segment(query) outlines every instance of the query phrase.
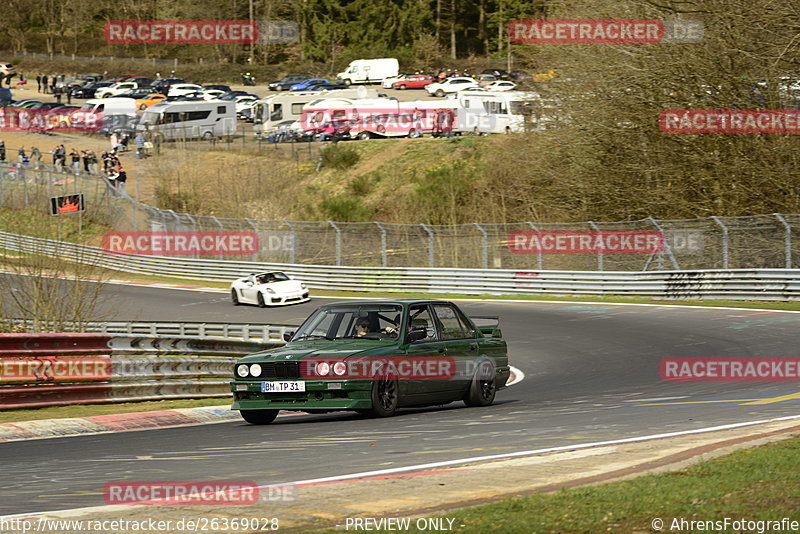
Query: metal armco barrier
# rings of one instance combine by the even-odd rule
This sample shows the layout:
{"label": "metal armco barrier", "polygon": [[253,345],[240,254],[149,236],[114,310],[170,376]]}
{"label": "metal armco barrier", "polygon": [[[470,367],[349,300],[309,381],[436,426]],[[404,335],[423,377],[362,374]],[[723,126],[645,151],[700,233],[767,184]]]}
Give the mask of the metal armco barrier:
{"label": "metal armco barrier", "polygon": [[125,272],[208,280],[229,281],[252,272],[268,269],[279,269],[308,284],[311,289],[362,291],[480,294],[552,295],[559,296],[625,295],[672,299],[791,300],[800,298],[800,269],[728,269],[685,271],[556,271],[481,269],[340,267],[317,265],[297,265],[113,254],[98,248],[0,232],[0,248],[22,252],[43,254]]}
{"label": "metal armco barrier", "polygon": [[[257,341],[231,338],[223,339],[162,337],[121,334],[0,334],[0,409],[29,408],[77,404],[90,404],[186,398],[228,397],[234,359],[247,354],[283,345],[283,340]],[[251,325],[224,325],[228,331],[247,332],[242,327]],[[268,328],[286,330],[286,326]],[[142,357],[125,357],[129,355],[146,355]]]}

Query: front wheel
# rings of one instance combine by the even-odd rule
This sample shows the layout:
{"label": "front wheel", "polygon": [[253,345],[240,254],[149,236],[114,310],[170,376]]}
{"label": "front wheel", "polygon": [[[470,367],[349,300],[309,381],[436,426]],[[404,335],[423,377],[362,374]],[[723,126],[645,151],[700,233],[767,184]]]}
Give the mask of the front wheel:
{"label": "front wheel", "polygon": [[257,298],[258,306],[262,308],[266,307],[266,304],[264,300],[263,294],[259,292]]}
{"label": "front wheel", "polygon": [[240,413],[243,419],[247,422],[254,425],[261,425],[268,424],[275,420],[278,414],[278,410],[270,410],[267,409],[263,410],[241,410]]}
{"label": "front wheel", "polygon": [[444,97],[445,95],[444,91],[440,89],[439,89],[435,91],[434,95],[438,97]]}
{"label": "front wheel", "polygon": [[357,134],[356,138],[359,140],[367,140],[371,138],[371,136],[369,132],[362,131]]}
{"label": "front wheel", "polygon": [[240,303],[238,298],[237,291],[234,289],[231,290],[231,295],[232,301],[234,306],[238,306]]}
{"label": "front wheel", "polygon": [[495,369],[493,364],[488,361],[484,361],[479,366],[474,375],[467,392],[463,399],[466,405],[472,407],[487,406],[492,404],[496,395],[495,374]]}
{"label": "front wheel", "polygon": [[398,85],[397,88],[399,90],[404,90],[408,87],[404,84],[400,84],[402,85]]}
{"label": "front wheel", "polygon": [[377,379],[373,382],[371,394],[372,407],[367,413],[372,416],[377,417],[389,417],[395,414],[399,401],[399,389],[397,379],[385,378],[383,379]]}
{"label": "front wheel", "polygon": [[344,85],[349,86],[353,83],[352,82],[350,79],[344,79],[343,82]]}

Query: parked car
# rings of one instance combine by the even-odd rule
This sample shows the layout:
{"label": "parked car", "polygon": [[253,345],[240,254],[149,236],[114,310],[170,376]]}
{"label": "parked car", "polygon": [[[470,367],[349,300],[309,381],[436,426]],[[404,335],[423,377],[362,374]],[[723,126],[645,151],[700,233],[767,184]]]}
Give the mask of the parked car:
{"label": "parked car", "polygon": [[219,99],[225,101],[235,101],[238,97],[246,95],[257,97],[258,99],[257,95],[254,95],[245,91],[230,91],[220,97]]}
{"label": "parked car", "polygon": [[164,79],[158,79],[154,81],[151,85],[155,92],[163,94],[167,94],[171,86],[177,84],[181,84],[186,83],[184,79],[178,78],[166,78]]}
{"label": "parked car", "polygon": [[393,84],[398,81],[406,78],[409,75],[403,74],[398,74],[398,75],[385,78],[381,83],[382,87],[387,89],[392,88]]}
{"label": "parked car", "polygon": [[0,88],[0,106],[6,107],[13,103],[13,97],[11,91],[11,89],[7,88]]}
{"label": "parked car", "polygon": [[249,95],[242,95],[241,98],[234,100],[235,104],[235,109],[238,116],[246,109],[252,108],[255,103],[258,99],[257,97]]}
{"label": "parked car", "polygon": [[180,83],[176,84],[170,85],[168,92],[166,93],[168,97],[185,95],[202,91],[202,86],[196,84]]}
{"label": "parked car", "polygon": [[163,101],[168,102],[195,101],[204,101],[203,95],[199,92],[195,92],[193,93],[185,94],[177,96],[169,96]]}
{"label": "parked car", "polygon": [[72,87],[71,94],[73,98],[96,98],[96,91],[102,88],[111,86],[114,82],[106,81],[95,81],[82,86]]}
{"label": "parked car", "polygon": [[378,417],[393,416],[400,407],[441,405],[461,400],[468,406],[487,406],[493,403],[497,390],[505,388],[510,374],[506,343],[499,328],[499,319],[482,317],[475,320],[492,321],[493,325],[479,327],[452,302],[439,300],[388,300],[332,303],[319,308],[294,332],[286,332],[286,346],[250,355],[238,360],[233,368],[234,380],[230,385],[234,398],[232,409],[239,410],[243,419],[252,424],[267,424],[274,420],[279,410],[307,411],[313,413],[350,410]]}
{"label": "parked car", "polygon": [[421,89],[433,83],[434,81],[432,77],[427,75],[413,74],[415,75],[408,75],[394,82],[390,87],[396,89],[402,90],[407,89]]}
{"label": "parked car", "polygon": [[144,110],[155,104],[159,103],[165,100],[166,96],[162,94],[158,93],[150,93],[142,97],[136,99],[137,107],[140,110]]}
{"label": "parked car", "polygon": [[117,96],[128,91],[139,89],[139,85],[135,82],[118,82],[109,86],[100,88],[95,91],[95,98],[107,98]]}
{"label": "parked car", "polygon": [[9,107],[24,109],[28,108],[33,105],[42,103],[42,101],[34,99],[25,99],[12,103]]}
{"label": "parked car", "polygon": [[63,107],[64,104],[53,102],[39,102],[32,105],[26,107],[26,109],[35,110],[48,110]]}
{"label": "parked car", "polygon": [[326,83],[331,83],[329,80],[320,78],[310,78],[300,82],[296,83],[290,87],[290,91],[298,91],[309,90],[310,87],[317,84]]}
{"label": "parked car", "polygon": [[509,80],[514,79],[512,75],[506,71],[502,69],[486,69],[479,74],[481,75],[493,75],[498,80]]}
{"label": "parked car", "polygon": [[439,82],[432,83],[426,86],[425,89],[429,94],[440,97],[466,89],[471,89],[479,87],[479,86],[475,79],[467,77],[451,77]]}
{"label": "parked car", "polygon": [[484,87],[487,91],[508,91],[513,90],[518,86],[514,82],[503,80],[498,80],[500,81],[495,81],[488,84]]}
{"label": "parked car", "polygon": [[216,84],[218,85],[207,85],[203,86],[203,90],[219,90],[223,92],[224,93],[230,92],[231,90],[230,86],[221,84]]}
{"label": "parked car", "polygon": [[272,91],[283,91],[290,90],[292,86],[296,84],[301,83],[311,78],[309,75],[288,75],[280,80],[272,82],[268,84],[268,88]]}
{"label": "parked car", "polygon": [[310,301],[308,289],[304,283],[293,279],[281,271],[268,271],[270,272],[255,273],[236,280],[230,286],[231,297],[234,305],[245,304],[255,304],[261,307],[293,304]]}
{"label": "parked car", "polygon": [[328,83],[316,83],[311,85],[304,90],[309,91],[331,91],[336,90],[347,89],[350,87],[344,84]]}
{"label": "parked car", "polygon": [[218,89],[212,89],[204,88],[203,90],[198,92],[204,100],[214,100],[219,99],[220,95],[221,96],[227,93],[226,92]]}

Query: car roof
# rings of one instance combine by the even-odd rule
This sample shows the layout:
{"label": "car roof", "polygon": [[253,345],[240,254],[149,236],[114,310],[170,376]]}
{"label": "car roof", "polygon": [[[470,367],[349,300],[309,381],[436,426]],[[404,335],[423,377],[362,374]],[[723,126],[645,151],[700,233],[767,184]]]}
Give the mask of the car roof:
{"label": "car roof", "polygon": [[431,304],[442,303],[451,304],[450,301],[439,299],[410,299],[394,299],[388,300],[384,299],[368,300],[360,300],[355,302],[351,301],[341,301],[323,305],[322,307],[349,305],[361,305],[368,304],[366,305],[385,304],[406,305],[408,306],[418,304]]}

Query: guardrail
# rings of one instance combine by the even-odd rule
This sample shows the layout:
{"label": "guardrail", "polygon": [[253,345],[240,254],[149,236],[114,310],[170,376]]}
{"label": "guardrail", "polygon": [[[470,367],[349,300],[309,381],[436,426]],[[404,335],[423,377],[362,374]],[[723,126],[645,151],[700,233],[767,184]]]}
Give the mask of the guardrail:
{"label": "guardrail", "polygon": [[[234,359],[247,354],[284,345],[282,339],[261,340],[164,337],[121,334],[67,333],[61,334],[0,334],[0,409],[34,408],[76,404],[99,404],[132,401],[217,397],[228,397]],[[246,332],[245,325],[228,325],[227,331]]]}
{"label": "guardrail", "polygon": [[622,295],[674,299],[793,300],[800,297],[800,269],[729,269],[686,271],[558,271],[481,269],[340,267],[323,265],[300,265],[128,255],[108,252],[100,248],[0,232],[0,247],[20,252],[43,254],[125,272],[208,280],[229,281],[247,274],[267,269],[281,270],[307,283],[311,289],[395,292],[577,296]]}

